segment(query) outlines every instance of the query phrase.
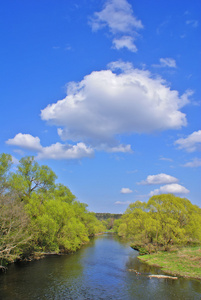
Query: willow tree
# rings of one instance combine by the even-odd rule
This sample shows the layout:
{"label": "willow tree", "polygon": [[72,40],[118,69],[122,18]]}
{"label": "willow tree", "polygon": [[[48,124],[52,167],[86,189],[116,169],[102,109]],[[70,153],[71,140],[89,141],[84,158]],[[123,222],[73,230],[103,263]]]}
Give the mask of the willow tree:
{"label": "willow tree", "polygon": [[24,201],[30,199],[32,193],[34,192],[41,193],[45,193],[49,191],[55,187],[55,181],[57,177],[55,174],[48,166],[44,165],[41,166],[35,161],[33,156],[28,156],[22,158],[19,162],[19,164],[17,168],[17,172],[12,174],[10,181],[10,184],[13,190],[17,192],[20,199]]}
{"label": "willow tree", "polygon": [[192,204],[188,199],[184,198],[177,197],[172,194],[163,194],[161,195],[157,195],[150,198],[147,204],[147,207],[152,218],[153,219],[158,221],[158,225],[155,239],[157,243],[172,244],[185,244],[191,241],[195,240],[201,241],[201,209],[197,206]]}
{"label": "willow tree", "polygon": [[0,268],[4,268],[5,264],[8,262],[12,262],[21,256],[27,243],[31,240],[32,236],[28,231],[29,225],[29,218],[25,211],[24,212],[23,204],[16,201],[10,200],[7,195],[0,197]]}
{"label": "willow tree", "polygon": [[4,194],[6,190],[8,187],[8,182],[9,174],[12,163],[12,156],[8,154],[3,153],[1,154],[0,155],[0,195]]}
{"label": "willow tree", "polygon": [[147,203],[138,201],[131,204],[125,213],[122,217],[118,231],[119,235],[128,238],[135,243],[148,244],[152,244],[156,246],[165,246],[166,248],[170,245],[177,244],[184,244],[196,242],[201,242],[201,209],[197,206],[192,204],[188,199],[177,197],[172,194],[162,194],[151,197]]}

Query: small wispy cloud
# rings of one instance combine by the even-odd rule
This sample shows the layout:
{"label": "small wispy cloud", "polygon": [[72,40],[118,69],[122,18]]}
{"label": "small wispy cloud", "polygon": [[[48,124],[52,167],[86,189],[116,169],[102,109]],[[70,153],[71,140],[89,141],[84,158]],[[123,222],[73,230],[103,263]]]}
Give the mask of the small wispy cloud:
{"label": "small wispy cloud", "polygon": [[159,25],[157,29],[156,28],[156,33],[159,35],[165,30],[170,23],[171,21],[171,16],[169,16],[165,19],[167,20],[165,20],[160,24]]}
{"label": "small wispy cloud", "polygon": [[198,20],[188,20],[187,19],[186,24],[192,26],[193,28],[197,28],[199,25],[199,24]]}
{"label": "small wispy cloud", "polygon": [[187,151],[187,152],[191,152],[200,151],[201,149],[201,130],[199,130],[194,132],[187,137],[185,138],[181,138],[177,140],[176,140],[174,144],[180,149],[183,149]]}
{"label": "small wispy cloud", "polygon": [[122,48],[126,48],[132,52],[137,52],[137,48],[135,44],[134,43],[134,38],[130,36],[122,36],[121,38],[117,38],[113,39],[113,48],[117,49],[118,50]]}
{"label": "small wispy cloud", "polygon": [[134,192],[129,188],[122,188],[120,192],[120,193],[125,194],[129,194]]}
{"label": "small wispy cloud", "polygon": [[73,49],[72,48],[70,45],[68,45],[65,47],[65,51],[69,51]]}
{"label": "small wispy cloud", "polygon": [[178,67],[176,65],[176,61],[172,58],[160,58],[159,61],[161,63],[157,64],[153,64],[152,66],[154,67],[163,68],[165,67],[174,68]]}
{"label": "small wispy cloud", "polygon": [[201,167],[201,159],[199,158],[195,158],[191,161],[186,163],[187,164],[181,165],[184,167],[188,167],[192,168],[197,167]]}
{"label": "small wispy cloud", "polygon": [[95,12],[93,16],[89,19],[89,23],[93,31],[97,31],[105,27],[109,29],[109,31],[113,37],[112,44],[113,42],[113,48],[117,49],[126,48],[132,52],[136,52],[137,48],[134,43],[134,39],[138,35],[137,30],[142,29],[143,27],[142,22],[135,17],[131,5],[125,0],[107,0],[102,10],[98,12]]}
{"label": "small wispy cloud", "polygon": [[109,146],[105,144],[101,144],[101,145],[96,147],[96,150],[103,151],[110,153],[133,153],[133,149],[132,151],[131,146],[130,144],[126,145],[121,144],[116,146]]}
{"label": "small wispy cloud", "polygon": [[160,157],[159,160],[172,162],[174,160],[170,158]]}
{"label": "small wispy cloud", "polygon": [[116,201],[115,204],[118,205],[128,205],[132,202],[128,201]]}

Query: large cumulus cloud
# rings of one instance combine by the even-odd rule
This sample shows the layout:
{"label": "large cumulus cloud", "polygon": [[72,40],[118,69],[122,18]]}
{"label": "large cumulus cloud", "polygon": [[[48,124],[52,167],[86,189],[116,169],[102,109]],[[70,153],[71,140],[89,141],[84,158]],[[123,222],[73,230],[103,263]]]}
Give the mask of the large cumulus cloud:
{"label": "large cumulus cloud", "polygon": [[[110,69],[93,72],[85,77],[79,82],[72,82],[68,84],[67,95],[64,99],[49,105],[41,111],[41,118],[46,121],[59,127],[58,132],[63,140],[81,141],[88,142],[93,145],[104,144],[114,146],[117,135],[137,133],[148,133],[170,129],[178,129],[187,124],[186,117],[180,110],[188,101],[188,91],[180,96],[177,90],[171,90],[164,80],[158,77],[155,79],[149,71],[141,70],[132,67],[131,64],[126,64],[122,62],[115,62],[110,65]],[[116,67],[122,69],[117,71]]]}

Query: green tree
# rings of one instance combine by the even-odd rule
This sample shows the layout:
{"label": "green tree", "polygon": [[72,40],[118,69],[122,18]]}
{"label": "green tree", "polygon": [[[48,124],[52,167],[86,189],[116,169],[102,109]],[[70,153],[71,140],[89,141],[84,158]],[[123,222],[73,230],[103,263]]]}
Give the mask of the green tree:
{"label": "green tree", "polygon": [[21,200],[26,200],[30,199],[32,193],[35,192],[42,193],[46,193],[55,187],[55,181],[57,177],[55,174],[48,166],[44,165],[41,166],[35,161],[33,156],[29,156],[21,159],[18,166],[17,171],[17,172],[12,174],[10,182],[12,189],[16,191],[18,195]]}
{"label": "green tree", "polygon": [[4,193],[8,187],[8,180],[10,168],[12,164],[12,156],[8,154],[2,153],[0,156],[0,195]]}
{"label": "green tree", "polygon": [[31,226],[34,232],[34,236],[35,248],[39,250],[46,251],[53,251],[60,252],[58,251],[71,252],[77,250],[82,244],[88,241],[88,231],[84,223],[82,223],[80,219],[76,217],[77,212],[75,211],[75,207],[68,203],[60,199],[49,199],[44,201],[43,203],[38,199],[36,194],[32,196],[30,201],[26,205],[26,209],[29,214],[31,218]]}
{"label": "green tree", "polygon": [[63,201],[69,203],[73,203],[76,198],[75,195],[73,195],[69,188],[62,184],[57,184],[55,187],[54,191],[53,189],[53,195],[52,193],[53,198],[62,200]]}
{"label": "green tree", "polygon": [[100,221],[96,218],[94,213],[88,211],[86,204],[80,203],[72,193],[69,188],[61,184],[55,184],[56,175],[49,167],[44,165],[40,166],[32,156],[22,158],[19,163],[16,172],[9,173],[12,160],[11,156],[3,153],[0,157],[0,260],[6,262],[13,261],[16,259],[29,257],[37,251],[53,252],[72,252],[77,250],[85,243],[89,241],[89,237],[93,236],[98,233],[106,230]]}
{"label": "green tree", "polygon": [[[164,194],[160,195],[157,195],[150,198],[147,204],[147,206],[153,219],[158,221],[158,224],[156,234],[156,239],[157,243],[162,243],[167,246],[167,245],[172,244],[186,243],[192,240],[201,239],[200,230],[201,220],[201,210],[196,206],[191,203],[188,199],[177,197],[172,194]],[[197,223],[197,226],[195,226],[195,219]]]}
{"label": "green tree", "polygon": [[172,245],[183,245],[189,243],[197,243],[201,242],[201,209],[195,205],[192,204],[188,199],[177,197],[172,194],[162,194],[151,197],[147,203],[137,201],[129,206],[122,218],[118,228],[118,234],[129,239],[133,244],[144,245],[152,245],[156,248],[163,246],[166,250]]}

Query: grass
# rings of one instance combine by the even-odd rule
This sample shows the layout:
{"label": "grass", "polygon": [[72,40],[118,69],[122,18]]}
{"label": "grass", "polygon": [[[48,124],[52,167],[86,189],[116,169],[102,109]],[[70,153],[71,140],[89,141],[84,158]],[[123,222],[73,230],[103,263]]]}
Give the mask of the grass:
{"label": "grass", "polygon": [[159,267],[165,272],[172,275],[185,277],[199,279],[201,280],[201,247],[184,247],[186,248],[181,248],[180,250],[169,252],[160,251],[160,252],[148,255],[139,256],[138,258],[142,261],[147,263],[150,265]]}

